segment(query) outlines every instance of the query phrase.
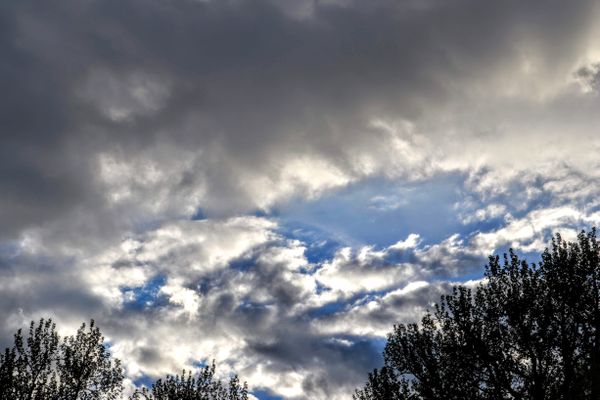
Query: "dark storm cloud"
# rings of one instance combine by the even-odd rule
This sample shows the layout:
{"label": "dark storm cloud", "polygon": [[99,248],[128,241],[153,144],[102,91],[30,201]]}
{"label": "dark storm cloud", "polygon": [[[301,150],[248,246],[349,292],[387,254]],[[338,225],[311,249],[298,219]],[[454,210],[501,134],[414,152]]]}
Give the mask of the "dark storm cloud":
{"label": "dark storm cloud", "polygon": [[[370,338],[383,336],[395,321],[415,321],[425,306],[448,288],[448,283],[414,282],[470,273],[488,251],[520,241],[529,252],[543,245],[539,231],[600,221],[597,205],[574,207],[597,199],[597,116],[598,96],[597,1],[385,1],[303,1],[73,0],[46,2],[8,0],[0,4],[0,240],[0,339],[30,319],[50,315],[76,325],[93,315],[101,322],[132,378],[177,371],[192,360],[214,354],[249,380],[292,398],[344,399],[378,360],[378,350]],[[446,196],[473,231],[460,237],[435,226],[440,239],[421,245],[417,235],[389,238],[390,247],[363,247],[336,252],[313,265],[304,258],[304,247],[313,245],[279,237],[274,217],[229,217],[258,209],[266,210],[289,197],[304,199],[372,175],[409,180],[434,176],[444,179],[457,170],[473,198]],[[405,198],[373,196],[365,198],[378,209],[400,206]],[[435,208],[441,193],[418,188],[436,200],[426,207]],[[501,226],[476,224],[494,217]],[[437,222],[417,218],[413,225]],[[204,221],[189,221],[193,215],[203,215]],[[331,314],[315,314],[330,306]],[[559,160],[565,170],[552,167]]]}
{"label": "dark storm cloud", "polygon": [[358,381],[364,377],[364,371],[376,367],[381,361],[380,349],[373,342],[361,338],[339,339],[328,337],[314,337],[286,332],[286,334],[279,337],[273,343],[264,343],[254,342],[249,344],[247,352],[269,360],[270,364],[268,370],[274,372],[295,372],[302,371],[303,377],[301,385],[304,398],[327,398],[337,395],[340,387],[346,385],[350,381]]}
{"label": "dark storm cloud", "polygon": [[[15,254],[11,255],[0,251],[0,322],[0,347],[7,345],[14,332],[15,326],[19,328],[25,315],[31,316],[35,319],[52,315],[62,315],[63,322],[72,322],[71,315],[86,315],[86,318],[99,318],[105,310],[103,299],[91,292],[78,275],[67,270],[74,266],[68,265],[65,272],[65,259],[40,258],[35,256]],[[82,322],[76,319],[75,324]]]}
{"label": "dark storm cloud", "polygon": [[[254,208],[256,200],[248,190],[261,176],[279,182],[276,170],[292,156],[307,154],[322,156],[350,177],[364,175],[353,162],[358,150],[380,154],[382,133],[367,126],[372,116],[390,116],[416,120],[476,87],[485,87],[503,71],[510,71],[522,51],[529,51],[546,62],[541,73],[549,76],[581,48],[594,2],[494,2],[462,1],[416,3],[383,1],[315,4],[305,17],[289,14],[289,2],[233,1],[197,2],[183,1],[128,1],[4,2],[1,11],[0,53],[2,144],[0,162],[1,216],[4,235],[17,233],[20,229],[65,217],[74,209],[82,206],[85,213],[101,213],[106,187],[99,185],[96,158],[100,153],[118,153],[126,160],[136,156],[156,160],[156,155],[145,151],[160,145],[170,145],[165,157],[176,160],[180,151],[192,149],[209,151],[189,166],[173,171],[167,190],[174,198],[191,186],[206,185],[207,191],[196,202],[212,213]],[[132,205],[157,188],[142,188],[136,192]]]}

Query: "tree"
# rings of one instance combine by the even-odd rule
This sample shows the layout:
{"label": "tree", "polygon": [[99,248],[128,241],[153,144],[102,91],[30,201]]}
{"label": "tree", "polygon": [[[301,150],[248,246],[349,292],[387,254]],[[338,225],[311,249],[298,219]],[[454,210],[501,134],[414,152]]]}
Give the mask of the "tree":
{"label": "tree", "polygon": [[[21,329],[14,335],[14,345],[0,354],[0,400],[114,400],[122,398],[124,372],[118,359],[112,359],[104,343],[104,338],[92,319],[88,327],[83,323],[74,336],[67,336],[61,341],[53,321],[41,319],[39,323],[31,322],[28,336],[24,338]],[[180,375],[168,376],[155,382],[150,389],[136,390],[129,400],[248,400],[248,389],[246,383],[241,384],[237,376],[232,376],[226,384],[215,378],[215,366],[214,362],[193,375],[184,371]]]}
{"label": "tree", "polygon": [[595,229],[588,233],[581,232],[574,243],[565,242],[558,234],[553,238],[551,248],[544,251],[538,264],[531,264],[521,259],[511,250],[501,263],[499,256],[491,256],[485,272],[486,282],[473,291],[463,286],[455,287],[451,294],[443,296],[432,312],[428,312],[419,324],[395,325],[384,350],[384,367],[371,373],[365,387],[354,394],[356,400],[387,399],[528,399],[535,400],[558,399],[600,399],[600,248]]}
{"label": "tree", "polygon": [[14,346],[10,349],[6,349],[4,355],[0,357],[0,369],[3,370],[0,396],[4,399],[44,399],[56,397],[58,385],[54,369],[57,359],[59,344],[59,338],[54,325],[51,320],[41,320],[37,326],[32,322],[29,329],[29,336],[24,340],[21,329],[14,335]]}
{"label": "tree", "polygon": [[407,381],[399,381],[390,368],[384,366],[379,370],[375,370],[371,373],[369,375],[367,383],[363,389],[356,392],[354,398],[357,400],[384,399],[389,400],[401,400],[411,398],[410,391]]}
{"label": "tree", "polygon": [[248,400],[248,391],[246,383],[241,385],[237,376],[231,377],[227,385],[215,378],[215,367],[214,360],[211,365],[203,367],[199,373],[193,376],[190,372],[183,371],[181,375],[170,376],[169,374],[165,380],[159,379],[152,386],[150,390],[145,388],[136,391],[130,400],[241,400]]}
{"label": "tree", "polygon": [[110,400],[119,398],[122,392],[123,373],[119,360],[112,360],[104,344],[104,339],[92,319],[87,331],[84,323],[74,336],[66,337],[61,341],[53,321],[41,319],[37,325],[32,320],[28,335],[25,340],[20,329],[14,336],[14,346],[6,349],[0,356],[0,400],[25,400]]}
{"label": "tree", "polygon": [[117,399],[121,394],[122,390],[123,372],[118,359],[112,360],[109,353],[103,343],[104,339],[99,329],[92,320],[87,331],[85,323],[80,327],[75,336],[65,338],[60,347],[60,357],[58,367],[60,385],[59,388],[60,398],[69,399],[94,400],[99,399]]}

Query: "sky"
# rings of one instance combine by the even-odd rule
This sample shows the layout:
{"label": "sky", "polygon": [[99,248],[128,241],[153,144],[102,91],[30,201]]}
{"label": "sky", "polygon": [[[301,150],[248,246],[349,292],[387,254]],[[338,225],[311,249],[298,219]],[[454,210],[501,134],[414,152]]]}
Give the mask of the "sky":
{"label": "sky", "polygon": [[455,283],[474,285],[482,278],[487,256],[513,249],[535,262],[555,232],[570,240],[580,231],[600,224],[600,7],[599,1],[517,0],[68,0],[57,2],[9,0],[0,3],[0,344],[7,346],[16,330],[41,317],[53,317],[61,332],[72,333],[82,322],[96,319],[114,356],[124,361],[127,391],[166,374],[199,367],[214,359],[221,378],[237,372],[258,399],[348,399],[373,368],[379,366],[386,336],[395,323],[415,322]]}

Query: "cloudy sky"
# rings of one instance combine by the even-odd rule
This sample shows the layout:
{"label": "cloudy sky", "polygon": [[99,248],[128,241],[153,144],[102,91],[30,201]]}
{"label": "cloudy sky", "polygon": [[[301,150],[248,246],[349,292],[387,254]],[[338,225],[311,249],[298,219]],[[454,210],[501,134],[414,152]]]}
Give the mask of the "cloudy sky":
{"label": "cloudy sky", "polygon": [[347,399],[379,362],[386,335],[394,323],[414,321],[454,283],[480,280],[487,255],[513,247],[533,260],[554,231],[571,238],[578,230],[600,224],[600,6],[598,1],[528,0],[67,0],[58,2],[9,0],[0,4],[0,343],[7,344],[15,330],[40,317],[52,317],[66,333],[92,317],[97,320],[115,355],[124,361],[129,387],[216,359],[221,377],[237,371],[259,399]]}

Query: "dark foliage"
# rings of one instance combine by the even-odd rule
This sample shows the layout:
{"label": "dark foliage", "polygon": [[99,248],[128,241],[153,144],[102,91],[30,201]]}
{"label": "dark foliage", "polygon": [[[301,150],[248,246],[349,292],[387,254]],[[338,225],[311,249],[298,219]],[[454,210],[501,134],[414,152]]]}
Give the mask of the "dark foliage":
{"label": "dark foliage", "polygon": [[209,366],[205,366],[198,374],[193,375],[189,372],[183,371],[181,375],[169,376],[164,380],[160,379],[153,384],[150,390],[145,388],[137,391],[130,399],[133,400],[140,400],[144,399],[151,400],[248,400],[248,392],[246,383],[241,385],[237,376],[230,378],[229,383],[225,384],[215,378],[215,363]]}
{"label": "dark foliage", "polygon": [[[95,323],[91,321],[88,329],[84,323],[74,336],[68,336],[61,340],[52,321],[41,319],[38,324],[32,322],[29,329],[28,336],[24,338],[21,329],[15,334],[13,347],[5,349],[4,353],[0,354],[0,400],[114,400],[122,398],[124,374],[118,359],[112,359],[104,344],[104,339]],[[183,371],[182,375],[168,376],[155,382],[149,390],[145,388],[134,393],[130,400],[248,400],[248,391],[246,383],[241,384],[237,376],[233,376],[226,384],[215,378],[215,362],[211,366],[206,366],[196,375]]]}
{"label": "dark foliage", "polygon": [[353,395],[356,400],[423,399],[529,399],[534,400],[557,399],[600,399],[600,248],[595,229],[589,233],[581,232],[576,243],[567,243],[558,235],[553,239],[551,249],[544,252],[539,263],[530,265],[512,252],[501,262],[498,256],[491,257],[486,268],[487,283],[472,290],[459,286],[449,295],[443,296],[433,311],[425,315],[420,324],[396,325],[389,337],[384,353],[385,367],[370,374],[368,384]]}
{"label": "dark foliage", "polygon": [[[31,322],[28,335],[25,339],[20,329],[16,334],[13,347],[5,349],[0,355],[0,400],[114,400],[122,398],[123,390],[123,372],[120,361],[112,358],[104,345],[104,338],[92,319],[88,329],[84,323],[74,336],[68,336],[61,341],[52,320],[41,319],[38,324]],[[182,375],[168,376],[155,382],[150,389],[137,390],[130,399],[136,400],[248,400],[248,387],[246,383],[241,384],[237,376],[233,376],[226,384],[215,378],[215,362],[205,367],[196,375],[183,371]]]}
{"label": "dark foliage", "polygon": [[357,400],[383,399],[394,400],[399,400],[411,398],[408,382],[404,380],[398,380],[394,374],[393,370],[385,366],[379,370],[375,370],[369,374],[368,382],[361,391],[357,391],[354,397]]}
{"label": "dark foliage", "polygon": [[41,319],[38,324],[31,323],[28,336],[24,338],[20,329],[15,335],[13,348],[8,348],[0,356],[0,400],[104,400],[118,399],[122,392],[123,373],[119,360],[112,360],[104,344],[104,339],[92,320],[87,330],[84,323],[74,336],[65,337],[61,342],[53,321]]}

